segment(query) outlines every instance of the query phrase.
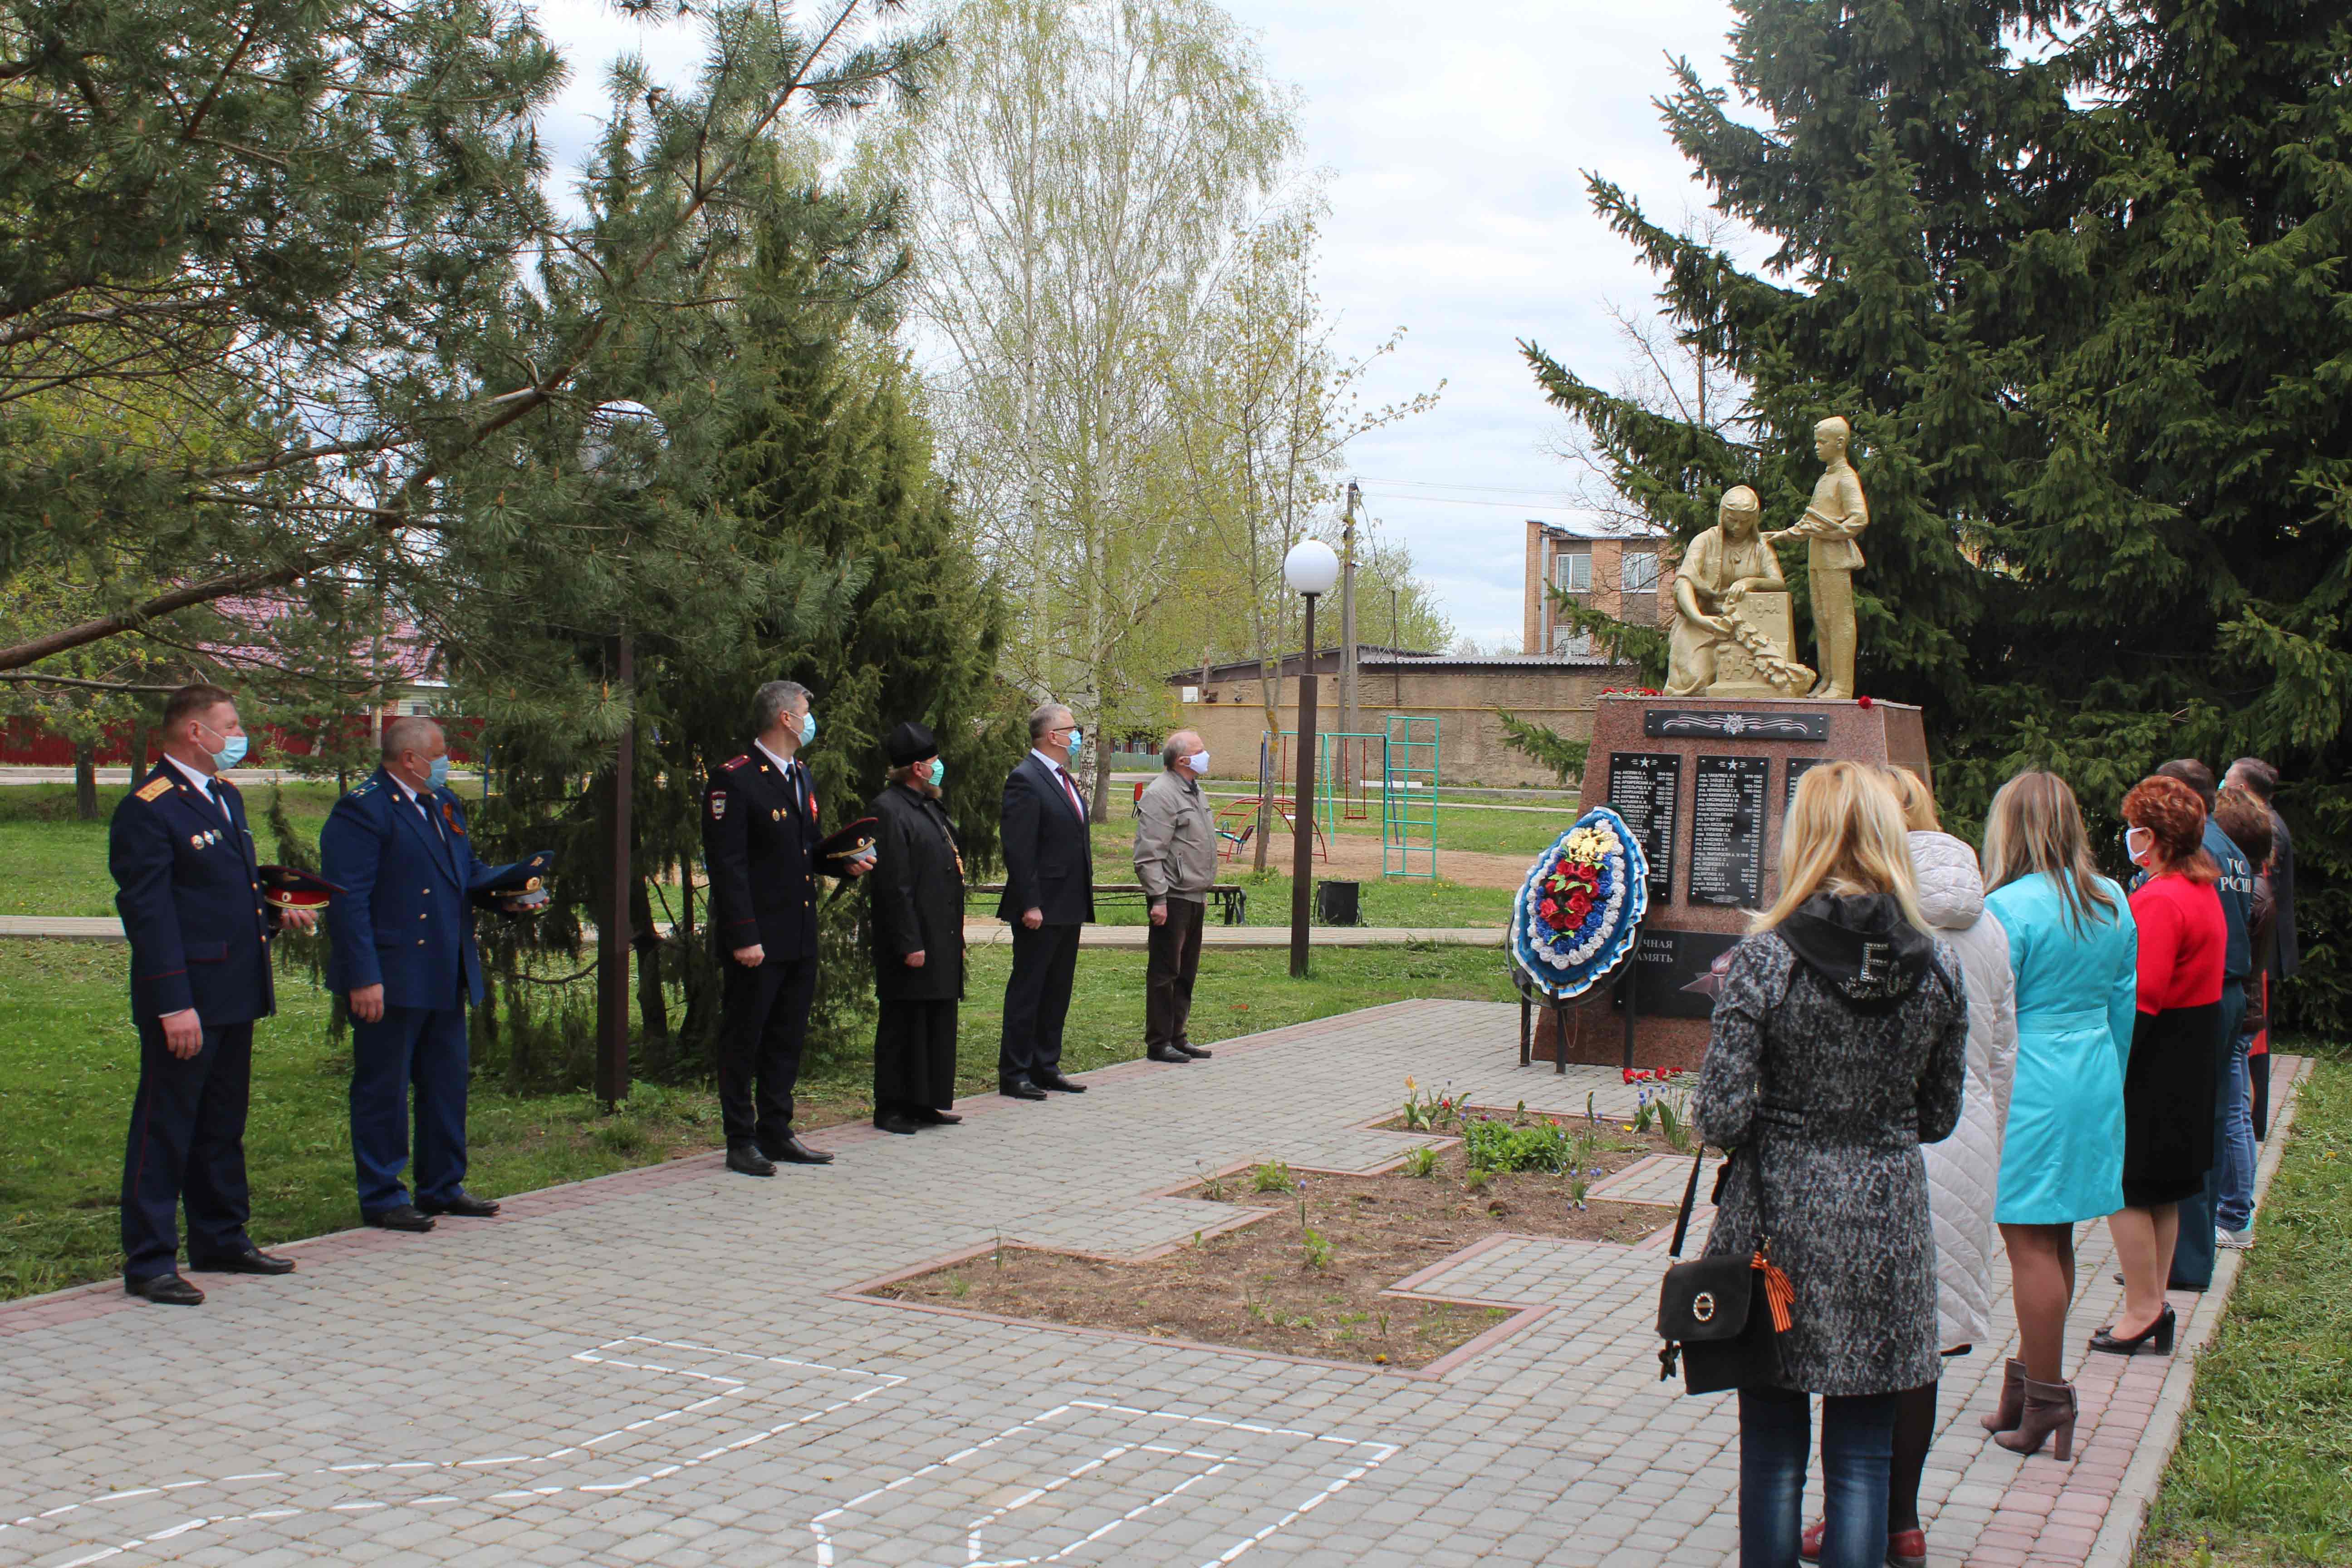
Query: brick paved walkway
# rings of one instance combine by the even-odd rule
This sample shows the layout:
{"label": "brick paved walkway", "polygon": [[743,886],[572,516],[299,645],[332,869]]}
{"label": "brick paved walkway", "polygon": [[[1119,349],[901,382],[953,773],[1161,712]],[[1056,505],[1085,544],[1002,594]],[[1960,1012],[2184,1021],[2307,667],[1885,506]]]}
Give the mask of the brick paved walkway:
{"label": "brick paved walkway", "polygon": [[[999,1238],[1110,1252],[1181,1243],[1224,1210],[1150,1194],[1241,1159],[1355,1170],[1391,1161],[1420,1139],[1360,1128],[1396,1105],[1407,1073],[1492,1104],[1624,1112],[1631,1097],[1603,1068],[1517,1068],[1515,1007],[1430,1002],[1397,1005],[1224,1044],[1209,1065],[1106,1068],[1084,1100],[979,1101],[965,1126],[909,1139],[835,1129],[839,1163],[755,1183],[702,1158],[515,1199],[503,1217],[415,1237],[357,1232],[299,1245],[302,1271],[284,1281],[206,1278],[213,1300],[196,1311],[149,1308],[103,1286],[0,1308],[0,1563],[233,1563],[1087,1564],[1726,1564],[1735,1560],[1736,1438],[1727,1398],[1682,1399],[1655,1381],[1651,1322],[1663,1237],[1637,1249],[1525,1237],[1486,1244],[1424,1273],[1413,1289],[1526,1308],[1492,1343],[1429,1376],[1021,1325],[843,1298],[851,1285]],[[2007,1347],[1990,1346],[1953,1365],[1924,1494],[1936,1563],[2080,1563],[2131,1533],[2177,1422],[2189,1360],[2089,1358],[2075,1462],[2021,1461],[1983,1440],[1973,1423]],[[2103,1226],[2086,1232],[2077,1342],[2114,1303]],[[1672,1202],[1676,1173],[1654,1161],[1612,1180],[1613,1196]],[[2217,1298],[2184,1324],[2200,1342]]]}

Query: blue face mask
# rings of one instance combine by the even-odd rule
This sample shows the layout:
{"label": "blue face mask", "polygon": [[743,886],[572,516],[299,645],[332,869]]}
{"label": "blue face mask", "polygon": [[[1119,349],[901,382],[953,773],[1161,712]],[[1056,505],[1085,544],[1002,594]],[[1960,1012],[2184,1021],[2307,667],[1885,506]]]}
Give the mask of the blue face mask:
{"label": "blue face mask", "polygon": [[941,784],[944,775],[944,764],[942,760],[935,758],[929,762],[928,768],[928,780],[933,787],[938,787]]}
{"label": "blue face mask", "polygon": [[1074,757],[1083,750],[1085,740],[1083,728],[1073,725],[1069,734],[1068,744],[1071,753]]}
{"label": "blue face mask", "polygon": [[817,723],[813,714],[804,714],[802,720],[799,744],[804,747],[812,742],[817,731]]}
{"label": "blue face mask", "polygon": [[[247,736],[240,734],[222,735],[224,749],[209,753],[216,770],[226,771],[236,765],[247,753],[249,743]],[[212,727],[204,725],[199,726],[209,731]]]}
{"label": "blue face mask", "polygon": [[449,759],[446,753],[432,759],[428,765],[427,789],[437,791],[446,785],[449,773]]}

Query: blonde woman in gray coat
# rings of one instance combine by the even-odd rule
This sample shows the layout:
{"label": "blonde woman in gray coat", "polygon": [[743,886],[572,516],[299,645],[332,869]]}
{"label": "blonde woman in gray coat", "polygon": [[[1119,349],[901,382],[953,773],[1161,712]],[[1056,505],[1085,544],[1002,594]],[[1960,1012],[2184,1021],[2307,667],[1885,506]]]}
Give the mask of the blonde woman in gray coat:
{"label": "blonde woman in gray coat", "polygon": [[[1937,1255],[1938,1344],[1945,1358],[1967,1353],[1990,1335],[1995,1195],[2018,1046],[2014,984],[2006,933],[1988,910],[1977,854],[1967,843],[1941,830],[1930,790],[1910,769],[1889,767],[1885,774],[1902,805],[1921,913],[1961,962],[1969,1017],[1966,1089],[1958,1124],[1949,1138],[1922,1146]],[[1938,1383],[1935,1379],[1899,1395],[1890,1470],[1887,1563],[1895,1568],[1925,1568],[1927,1548],[1917,1510],[1919,1482],[1934,1434]],[[1806,1540],[1808,1560],[1819,1557],[1818,1526]]]}
{"label": "blonde woman in gray coat", "polygon": [[1791,1331],[1780,1337],[1781,1373],[1772,1385],[1740,1388],[1740,1552],[1743,1568],[1791,1568],[1799,1558],[1811,1424],[1807,1393],[1824,1395],[1822,1448],[1826,1518],[1820,1558],[1828,1568],[1879,1568],[1888,1554],[1887,1508],[1895,1419],[1902,1394],[1935,1381],[1939,1362],[1936,1247],[1921,1145],[1948,1138],[1961,1118],[1969,1024],[1959,963],[1920,912],[1902,809],[1878,770],[1843,761],[1812,767],[1801,783],[1783,826],[1780,895],[1727,964],[1692,1111],[1705,1141],[1730,1150],[1706,1255],[1744,1258],[1767,1247],[1795,1289]]}

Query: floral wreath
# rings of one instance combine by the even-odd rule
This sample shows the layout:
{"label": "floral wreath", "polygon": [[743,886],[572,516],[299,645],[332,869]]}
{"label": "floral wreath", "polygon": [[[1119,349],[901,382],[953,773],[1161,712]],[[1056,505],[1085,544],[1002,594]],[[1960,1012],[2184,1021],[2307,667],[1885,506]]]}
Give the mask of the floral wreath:
{"label": "floral wreath", "polygon": [[1582,994],[1610,977],[1629,955],[1647,910],[1647,866],[1637,837],[1615,811],[1604,805],[1590,809],[1534,864],[1515,900],[1507,942],[1511,958],[1537,989],[1562,1002]]}

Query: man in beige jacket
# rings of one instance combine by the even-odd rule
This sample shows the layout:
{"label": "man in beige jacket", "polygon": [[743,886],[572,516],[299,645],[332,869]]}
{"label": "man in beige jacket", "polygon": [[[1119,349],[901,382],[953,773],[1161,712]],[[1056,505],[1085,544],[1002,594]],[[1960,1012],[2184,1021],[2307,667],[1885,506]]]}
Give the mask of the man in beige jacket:
{"label": "man in beige jacket", "polygon": [[1206,895],[1215,880],[1218,858],[1213,818],[1197,781],[1208,772],[1210,757],[1198,733],[1181,730],[1171,735],[1162,749],[1164,773],[1145,788],[1139,802],[1133,861],[1150,903],[1150,929],[1148,941],[1146,1031],[1149,1059],[1171,1064],[1211,1058],[1211,1051],[1191,1046],[1185,1032],[1200,953]]}

